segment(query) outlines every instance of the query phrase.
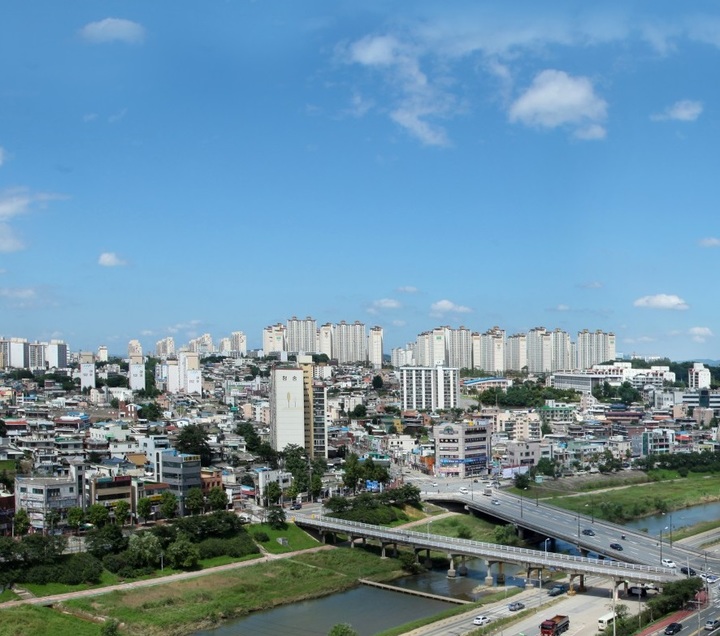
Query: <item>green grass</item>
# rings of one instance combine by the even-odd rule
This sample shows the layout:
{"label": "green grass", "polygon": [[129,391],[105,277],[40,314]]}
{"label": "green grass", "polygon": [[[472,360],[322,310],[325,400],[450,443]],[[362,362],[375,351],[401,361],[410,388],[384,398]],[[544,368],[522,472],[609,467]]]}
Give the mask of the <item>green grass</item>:
{"label": "green grass", "polygon": [[0,636],[31,636],[49,634],[53,636],[101,636],[101,625],[64,614],[49,608],[25,605],[0,611]]}
{"label": "green grass", "polygon": [[[459,515],[435,520],[428,519],[429,523],[430,533],[443,536],[457,538],[463,534],[468,538],[477,541],[495,543],[494,532],[496,525],[481,518],[470,515],[457,514]],[[427,525],[419,525],[412,528],[417,532],[425,532],[428,526]]]}
{"label": "green grass", "polygon": [[13,460],[0,460],[0,471],[5,470],[14,473],[15,471],[15,461]]}
{"label": "green grass", "polygon": [[19,598],[15,593],[8,589],[7,589],[0,593],[0,603],[2,603],[18,599]]}
{"label": "green grass", "polygon": [[[320,545],[320,543],[293,523],[288,523],[286,529],[280,530],[275,530],[268,525],[263,523],[253,525],[249,532],[253,536],[256,531],[261,531],[267,534],[271,541],[260,544],[267,552],[274,554],[281,554],[316,547]],[[276,539],[283,538],[287,539],[288,545],[282,545]]]}
{"label": "green grass", "polygon": [[359,548],[337,549],[300,555],[292,558],[252,565],[227,572],[135,590],[109,593],[101,596],[70,601],[65,604],[69,607],[93,614],[113,617],[126,624],[123,635],[162,636],[188,634],[202,628],[209,628],[223,621],[255,611],[345,590],[355,586],[358,577],[384,578],[398,575],[399,563],[393,559],[380,560],[374,553]]}
{"label": "green grass", "polygon": [[33,584],[29,583],[25,584],[20,584],[20,586],[26,589],[36,596],[40,597],[97,588],[115,584],[121,582],[116,575],[104,569],[99,584],[87,584],[71,585],[59,583],[50,583],[43,585]]}

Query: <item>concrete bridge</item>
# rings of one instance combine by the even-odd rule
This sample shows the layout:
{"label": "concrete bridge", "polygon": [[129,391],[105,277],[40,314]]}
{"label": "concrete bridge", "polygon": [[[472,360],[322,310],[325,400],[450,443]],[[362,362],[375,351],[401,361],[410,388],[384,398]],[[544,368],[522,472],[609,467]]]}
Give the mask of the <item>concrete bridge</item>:
{"label": "concrete bridge", "polygon": [[674,569],[664,567],[561,554],[537,550],[479,542],[465,539],[445,537],[404,529],[392,529],[374,525],[341,520],[323,516],[309,516],[299,515],[294,519],[297,525],[316,530],[324,541],[338,534],[349,536],[351,548],[358,539],[378,542],[381,548],[382,557],[386,557],[388,548],[396,555],[398,544],[412,548],[418,561],[424,550],[428,559],[431,550],[447,554],[450,562],[448,577],[467,574],[466,559],[484,559],[488,567],[487,585],[493,585],[493,579],[489,572],[493,565],[497,566],[498,583],[504,581],[503,564],[510,563],[521,565],[526,569],[528,581],[533,578],[533,573],[545,570],[566,572],[572,581],[578,578],[578,590],[584,590],[585,575],[593,574],[614,579],[616,586],[629,583],[660,583],[678,579]]}

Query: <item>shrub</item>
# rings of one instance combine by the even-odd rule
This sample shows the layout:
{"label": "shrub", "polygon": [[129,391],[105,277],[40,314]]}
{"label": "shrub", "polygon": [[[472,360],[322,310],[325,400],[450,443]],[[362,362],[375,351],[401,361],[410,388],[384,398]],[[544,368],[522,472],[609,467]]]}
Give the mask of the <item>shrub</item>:
{"label": "shrub", "polygon": [[113,573],[119,573],[121,569],[128,567],[128,556],[126,552],[124,552],[117,554],[107,554],[103,557],[102,562],[103,566],[109,571]]}
{"label": "shrub", "polygon": [[227,544],[226,540],[215,538],[208,538],[198,544],[199,554],[201,559],[207,559],[221,556],[227,553]]}
{"label": "shrub", "polygon": [[238,558],[261,552],[255,544],[247,534],[244,536],[239,536],[226,541],[226,554],[234,558]]}
{"label": "shrub", "polygon": [[35,565],[22,572],[22,582],[42,585],[59,580],[59,573],[56,566],[48,565]]}
{"label": "shrub", "polygon": [[265,532],[261,531],[255,531],[253,534],[254,540],[260,543],[265,543],[269,541],[270,537]]}
{"label": "shrub", "polygon": [[99,583],[103,569],[102,563],[96,558],[88,553],[78,553],[70,556],[59,570],[60,577],[59,582],[72,585],[84,583]]}

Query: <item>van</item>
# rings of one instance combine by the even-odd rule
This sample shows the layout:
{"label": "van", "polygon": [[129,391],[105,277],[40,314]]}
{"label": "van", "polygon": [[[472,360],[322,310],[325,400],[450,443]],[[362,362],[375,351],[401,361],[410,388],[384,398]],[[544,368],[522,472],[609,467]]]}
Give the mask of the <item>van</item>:
{"label": "van", "polygon": [[643,587],[637,586],[633,586],[628,588],[628,595],[643,597],[647,596],[647,589]]}
{"label": "van", "polygon": [[468,488],[464,487],[460,487],[459,490],[460,493],[464,495],[470,494]]}

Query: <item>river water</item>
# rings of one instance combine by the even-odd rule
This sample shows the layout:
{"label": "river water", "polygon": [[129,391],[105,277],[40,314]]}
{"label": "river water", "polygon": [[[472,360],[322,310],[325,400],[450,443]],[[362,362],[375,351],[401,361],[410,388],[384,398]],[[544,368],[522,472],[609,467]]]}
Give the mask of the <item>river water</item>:
{"label": "river water", "polygon": [[[391,627],[420,618],[433,615],[451,606],[449,603],[361,586],[352,590],[309,601],[292,604],[263,612],[255,613],[212,630],[197,632],[195,636],[319,636],[325,636],[336,623],[349,623],[362,636],[370,636]],[[479,598],[477,587],[483,585],[486,573],[484,560],[467,561],[468,576],[447,579],[446,570],[435,570],[394,580],[394,585],[439,595],[472,600]],[[707,520],[720,518],[720,502],[713,502],[665,514],[647,517],[624,524],[630,528],[643,531],[655,536],[667,528],[675,530]],[[506,585],[522,587],[525,583],[524,572],[518,567],[505,564]],[[572,553],[576,547],[558,541],[555,550]]]}

